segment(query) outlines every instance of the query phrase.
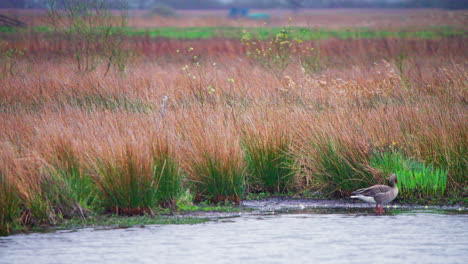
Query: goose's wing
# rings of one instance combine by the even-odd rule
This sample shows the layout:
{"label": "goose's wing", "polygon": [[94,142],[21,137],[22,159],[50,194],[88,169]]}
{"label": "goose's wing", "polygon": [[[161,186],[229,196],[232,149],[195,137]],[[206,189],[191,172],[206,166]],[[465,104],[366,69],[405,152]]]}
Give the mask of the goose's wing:
{"label": "goose's wing", "polygon": [[375,197],[384,193],[390,192],[391,191],[391,187],[384,185],[375,185],[370,187],[356,190],[357,191],[352,192],[352,194],[356,195],[360,195],[372,197]]}

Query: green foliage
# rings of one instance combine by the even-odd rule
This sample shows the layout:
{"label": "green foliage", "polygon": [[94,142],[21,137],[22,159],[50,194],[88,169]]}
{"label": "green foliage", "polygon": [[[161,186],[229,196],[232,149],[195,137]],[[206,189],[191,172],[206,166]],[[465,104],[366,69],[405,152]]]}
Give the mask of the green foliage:
{"label": "green foliage", "polygon": [[69,194],[70,198],[78,203],[81,208],[93,209],[97,200],[97,188],[91,176],[85,173],[78,159],[73,152],[68,146],[64,145],[59,147],[57,145],[56,152],[58,157],[51,172],[55,174],[55,178],[60,179],[63,183],[65,189],[63,191]]}
{"label": "green foliage", "polygon": [[126,36],[149,36],[155,38],[184,39],[201,39],[218,38],[243,39],[247,34],[251,40],[273,40],[284,30],[286,30],[289,38],[293,40],[300,40],[305,41],[327,39],[374,39],[385,38],[434,39],[450,37],[461,37],[465,34],[463,30],[452,28],[433,28],[423,31],[380,31],[364,28],[339,29],[313,28],[291,27],[286,28],[274,27],[261,27],[249,28],[227,27],[159,27],[155,28],[124,28],[123,31]]}
{"label": "green foliage", "polygon": [[200,201],[205,200],[209,200],[215,203],[226,201],[229,201],[239,203],[242,196],[245,190],[245,175],[244,168],[237,166],[237,163],[229,161],[222,161],[207,153],[202,157],[200,161],[193,164],[194,170],[197,175],[197,180],[192,180],[192,185],[197,196],[196,199]]}
{"label": "green foliage", "polygon": [[289,154],[290,142],[286,136],[279,136],[279,138],[269,141],[264,140],[257,137],[252,137],[246,138],[243,142],[243,146],[249,174],[248,183],[250,191],[263,191],[273,193],[282,193],[287,192],[291,189],[293,178],[295,174],[294,163],[294,158]]}
{"label": "green foliage", "polygon": [[281,76],[284,71],[292,61],[293,43],[289,29],[283,29],[277,34],[265,45],[252,38],[251,34],[247,31],[243,31],[243,35],[241,39],[242,43],[247,47],[246,55],[252,58],[256,61],[263,67],[268,70],[273,72],[276,76]]}
{"label": "green foliage", "polygon": [[81,207],[73,198],[63,179],[59,176],[53,173],[48,169],[40,165],[34,173],[34,182],[31,182],[30,189],[27,194],[22,197],[22,202],[26,209],[22,216],[22,220],[23,224],[31,226],[39,226],[45,224],[55,224],[59,220],[63,218],[68,218],[76,216],[84,217],[84,213]]}
{"label": "green foliage", "polygon": [[179,166],[171,156],[169,151],[164,148],[157,150],[145,151],[128,145],[121,153],[114,157],[109,157],[101,158],[95,165],[96,174],[95,179],[100,191],[100,197],[102,205],[108,210],[116,214],[133,215],[139,215],[147,213],[152,214],[153,208],[160,204],[166,207],[174,207],[176,200],[180,193],[180,184],[181,176]]}
{"label": "green foliage", "polygon": [[325,69],[325,65],[324,60],[321,55],[319,49],[315,49],[310,47],[305,49],[299,54],[299,62],[304,72],[310,75],[320,73]]}
{"label": "green foliage", "polygon": [[100,190],[101,194],[100,198],[103,206],[108,210],[116,214],[133,215],[152,213],[152,209],[157,203],[157,181],[159,174],[158,168],[153,168],[151,162],[140,160],[139,156],[131,150],[127,148],[121,157],[102,159],[97,162],[96,175],[95,180]]}
{"label": "green foliage", "polygon": [[364,146],[356,145],[343,142],[339,139],[334,139],[322,137],[311,144],[312,151],[311,156],[304,157],[311,162],[306,165],[306,169],[312,174],[313,179],[321,190],[326,194],[330,194],[334,196],[339,196],[348,195],[350,192],[360,188],[368,187],[370,185],[375,184],[375,180],[372,174],[367,168],[366,164],[369,158],[369,155]]}
{"label": "green foliage", "polygon": [[244,30],[241,40],[246,49],[246,55],[259,63],[263,67],[269,71],[273,72],[276,76],[281,77],[283,73],[290,64],[293,63],[296,57],[304,72],[308,74],[314,74],[319,73],[325,68],[321,54],[319,49],[315,49],[311,47],[305,46],[307,45],[291,27],[284,28],[267,42],[260,41],[258,36],[256,37],[248,31]]}
{"label": "green foliage", "polygon": [[129,54],[123,47],[123,30],[126,25],[127,19],[124,15],[118,17],[112,15],[105,0],[90,0],[86,1],[68,0],[64,0],[64,9],[58,7],[56,1],[52,1],[48,16],[51,25],[56,33],[64,36],[75,59],[77,70],[84,73],[94,71],[101,62],[106,62],[106,70],[104,75],[107,75],[111,66],[113,65],[122,72],[125,70]]}
{"label": "green foliage", "polygon": [[7,43],[5,42],[0,42],[0,73],[0,77],[3,77],[9,75],[14,75],[15,73],[15,69],[19,59],[21,59],[25,54],[25,50],[23,49],[19,49],[15,47],[11,48],[9,48]]}
{"label": "green foliage", "polygon": [[71,104],[69,105],[80,108],[86,111],[105,110],[116,111],[120,110],[124,110],[129,112],[144,113],[150,112],[153,108],[153,106],[145,103],[140,100],[132,100],[127,97],[123,96],[107,94],[103,93],[99,90],[96,90],[96,93],[86,95],[78,94],[66,95],[67,104]]}
{"label": "green foliage", "polygon": [[[261,27],[249,28],[227,27],[165,27],[143,28],[134,28],[117,25],[111,29],[112,34],[121,34],[125,36],[149,36],[155,38],[186,39],[201,39],[218,38],[241,39],[245,34],[244,30],[250,33],[252,39],[263,40],[267,40],[275,38],[283,29],[278,27]],[[466,34],[463,30],[447,26],[449,27],[433,27],[422,31],[381,31],[365,28],[336,29],[318,28],[288,27],[291,38],[305,41],[327,39],[368,39],[391,38],[416,39],[436,39],[454,37],[462,37]],[[38,32],[61,32],[59,31],[54,31],[55,27],[52,19],[51,27],[39,26],[33,27],[33,31]],[[19,33],[22,29],[7,27],[0,27],[0,33]]]}
{"label": "green foliage", "polygon": [[187,82],[191,94],[195,98],[202,104],[207,103],[214,103],[216,99],[215,92],[216,92],[217,72],[216,63],[212,64],[213,68],[214,76],[210,76],[210,74],[201,66],[200,61],[200,55],[196,55],[193,48],[189,47],[186,53],[180,52],[182,56],[186,55],[185,61],[188,58],[190,65],[185,65],[182,69],[184,78]]}
{"label": "green foliage", "polygon": [[70,198],[77,202],[82,208],[87,208],[92,209],[95,205],[97,197],[97,189],[91,176],[85,173],[78,167],[71,167],[66,170],[60,169],[56,170],[57,177],[62,179],[67,192],[70,194]]}
{"label": "green foliage", "polygon": [[21,211],[20,205],[20,201],[17,187],[4,169],[5,168],[0,167],[0,235],[7,234],[11,232],[12,228],[19,224],[19,220]]}
{"label": "green foliage", "polygon": [[417,160],[405,157],[402,153],[396,152],[377,152],[371,157],[370,162],[371,166],[380,170],[386,175],[393,173],[397,174],[400,185],[400,190],[399,197],[406,198],[427,198],[431,196],[443,196],[445,193],[447,185],[447,170],[433,167],[435,166]]}
{"label": "green foliage", "polygon": [[403,86],[410,90],[411,86],[411,83],[406,73],[407,63],[408,57],[404,51],[403,50],[399,52],[397,56],[395,56],[394,60],[398,71],[397,72],[401,80]]}
{"label": "green foliage", "polygon": [[468,167],[468,144],[466,144],[466,139],[467,135],[466,131],[463,127],[463,122],[460,122],[451,132],[450,142],[448,143],[439,137],[432,137],[428,135],[420,135],[419,138],[423,154],[422,155],[427,162],[445,170],[447,170],[449,176],[448,183],[453,191],[461,191],[468,186],[468,179],[467,175]]}
{"label": "green foliage", "polygon": [[71,189],[67,184],[66,180],[57,175],[45,170],[44,173],[43,179],[41,183],[41,188],[42,190],[40,199],[45,199],[45,203],[49,207],[48,209],[49,218],[54,219],[54,222],[59,219],[64,218],[69,218],[75,216],[79,216],[84,217],[84,213],[81,207],[74,198],[77,189]]}
{"label": "green foliage", "polygon": [[160,152],[154,156],[154,169],[159,173],[158,178],[158,190],[156,198],[158,202],[162,207],[166,207],[175,208],[177,199],[180,197],[181,191],[181,185],[182,175],[179,163],[175,161],[173,157],[172,158],[170,154],[167,150]]}

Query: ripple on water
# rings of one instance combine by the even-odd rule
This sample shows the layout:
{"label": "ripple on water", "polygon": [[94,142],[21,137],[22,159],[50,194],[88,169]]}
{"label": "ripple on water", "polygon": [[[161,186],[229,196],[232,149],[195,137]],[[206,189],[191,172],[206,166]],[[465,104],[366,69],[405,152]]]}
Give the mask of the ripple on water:
{"label": "ripple on water", "polygon": [[370,213],[372,209],[334,213],[310,210],[289,213],[258,215],[252,214],[194,225],[156,225],[143,228],[113,229],[87,229],[46,233],[23,234],[0,238],[0,263],[137,263],[323,263],[468,263],[468,229],[467,224],[468,214],[450,214],[431,211],[394,211],[382,216],[376,216]]}

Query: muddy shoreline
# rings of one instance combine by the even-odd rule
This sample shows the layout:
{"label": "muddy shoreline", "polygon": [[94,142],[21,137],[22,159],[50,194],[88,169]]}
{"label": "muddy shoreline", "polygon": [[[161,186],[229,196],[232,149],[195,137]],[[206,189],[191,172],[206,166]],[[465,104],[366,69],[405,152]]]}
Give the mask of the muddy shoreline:
{"label": "muddy shoreline", "polygon": [[[239,206],[220,206],[211,208],[204,205],[200,206],[198,209],[190,210],[173,211],[169,213],[157,213],[153,215],[137,216],[97,215],[85,219],[79,218],[70,219],[55,225],[47,225],[36,227],[31,229],[15,230],[9,235],[24,233],[34,233],[38,232],[43,233],[54,232],[60,230],[74,230],[87,228],[102,229],[112,229],[127,228],[137,226],[179,224],[195,224],[213,221],[228,222],[233,218],[248,216],[256,216],[260,217],[268,215],[293,214],[342,214],[365,215],[375,215],[374,205],[358,201],[350,200],[326,199],[310,199],[283,197],[272,197],[258,200],[243,200]],[[384,206],[384,215],[392,215],[399,214],[403,212],[420,212],[450,214],[468,214],[468,207],[460,205],[425,205],[392,203],[388,205]]]}
{"label": "muddy shoreline", "polygon": [[[226,218],[237,217],[248,215],[277,214],[288,213],[317,213],[322,214],[345,213],[374,213],[374,205],[358,201],[350,200],[322,199],[304,199],[276,197],[259,200],[246,200],[241,203],[240,207],[245,209],[244,211],[230,212],[223,212],[211,211],[205,212],[199,211],[187,212],[173,215],[177,217],[182,217],[186,216],[206,218],[210,220],[221,220]],[[419,210],[424,211],[447,211],[455,213],[468,214],[468,207],[459,205],[428,205],[406,204],[393,203],[384,206],[384,213],[390,214],[393,212],[402,210],[407,211]]]}
{"label": "muddy shoreline", "polygon": [[[294,209],[320,208],[329,209],[341,209],[364,208],[373,208],[374,205],[356,200],[345,200],[323,199],[305,199],[283,198],[267,198],[269,199],[243,201],[242,205],[248,208],[252,208],[258,210],[271,210]],[[408,204],[390,203],[392,204],[385,205],[384,208],[396,208],[412,210],[419,209],[453,210],[467,211],[468,208],[460,205],[426,205]]]}

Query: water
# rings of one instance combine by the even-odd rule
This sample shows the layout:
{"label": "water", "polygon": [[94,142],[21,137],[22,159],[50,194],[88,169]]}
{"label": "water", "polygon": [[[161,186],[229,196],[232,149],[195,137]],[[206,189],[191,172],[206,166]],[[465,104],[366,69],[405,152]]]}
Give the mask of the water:
{"label": "water", "polygon": [[468,215],[439,211],[410,210],[400,211],[396,210],[381,216],[374,215],[370,209],[326,210],[320,209],[290,210],[281,213],[275,212],[249,213],[236,217],[218,219],[207,223],[191,225],[158,225],[120,229],[86,229],[45,233],[21,234],[0,238],[0,263],[48,263],[187,263],[191,264],[200,263],[468,263]]}

